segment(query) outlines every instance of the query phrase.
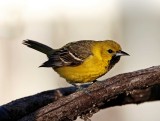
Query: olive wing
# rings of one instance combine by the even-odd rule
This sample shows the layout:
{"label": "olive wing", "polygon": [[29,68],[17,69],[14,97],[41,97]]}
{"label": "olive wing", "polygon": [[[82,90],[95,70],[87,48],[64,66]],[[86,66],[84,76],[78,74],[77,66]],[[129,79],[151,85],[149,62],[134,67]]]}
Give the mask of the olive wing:
{"label": "olive wing", "polygon": [[40,67],[52,67],[54,68],[66,66],[77,66],[83,63],[85,59],[91,55],[92,55],[91,48],[93,41],[91,40],[80,40],[82,41],[72,42],[70,43],[61,48],[54,51],[54,53],[52,53],[49,57],[48,55],[49,60],[42,64]]}

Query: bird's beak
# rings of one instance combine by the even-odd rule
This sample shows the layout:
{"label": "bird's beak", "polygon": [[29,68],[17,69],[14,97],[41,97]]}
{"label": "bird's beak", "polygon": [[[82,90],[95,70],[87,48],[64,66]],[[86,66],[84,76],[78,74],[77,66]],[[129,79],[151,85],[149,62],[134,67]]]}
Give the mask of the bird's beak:
{"label": "bird's beak", "polygon": [[115,55],[118,56],[129,56],[129,54],[125,52],[120,50],[121,51],[117,51]]}

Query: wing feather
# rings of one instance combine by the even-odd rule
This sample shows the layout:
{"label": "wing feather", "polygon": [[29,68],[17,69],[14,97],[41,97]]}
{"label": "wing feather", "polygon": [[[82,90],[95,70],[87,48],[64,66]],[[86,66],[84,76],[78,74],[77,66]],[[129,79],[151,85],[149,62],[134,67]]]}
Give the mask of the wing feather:
{"label": "wing feather", "polygon": [[55,50],[55,52],[47,58],[49,58],[49,60],[42,64],[40,67],[51,67],[55,68],[65,66],[77,66],[84,62],[85,59],[91,55],[92,55],[91,49],[91,45],[93,44],[90,44],[94,41],[90,40],[80,40],[82,41],[72,42],[59,49]]}

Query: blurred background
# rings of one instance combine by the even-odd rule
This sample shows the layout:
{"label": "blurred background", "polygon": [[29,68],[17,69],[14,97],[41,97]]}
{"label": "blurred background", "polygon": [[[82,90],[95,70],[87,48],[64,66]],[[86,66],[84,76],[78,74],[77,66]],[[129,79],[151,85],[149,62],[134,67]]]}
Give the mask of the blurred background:
{"label": "blurred background", "polygon": [[[136,70],[160,64],[160,0],[83,0],[11,0],[0,0],[0,105],[7,103],[18,98],[38,93],[42,91],[53,89],[60,87],[71,86],[66,83],[64,79],[60,78],[58,74],[49,68],[39,68],[37,67],[47,60],[46,56],[38,52],[28,48],[22,44],[22,40],[27,39],[32,39],[47,44],[54,48],[58,48],[69,42],[86,39],[102,40],[107,39],[112,39],[120,43],[124,51],[125,51],[132,56],[122,58],[120,62],[107,74],[98,80],[101,80],[117,74]],[[129,105],[116,107],[103,110],[93,116],[91,121],[133,121],[137,120],[144,121],[160,121],[159,113],[160,107],[160,102],[153,102],[151,103],[146,103],[138,105]]]}

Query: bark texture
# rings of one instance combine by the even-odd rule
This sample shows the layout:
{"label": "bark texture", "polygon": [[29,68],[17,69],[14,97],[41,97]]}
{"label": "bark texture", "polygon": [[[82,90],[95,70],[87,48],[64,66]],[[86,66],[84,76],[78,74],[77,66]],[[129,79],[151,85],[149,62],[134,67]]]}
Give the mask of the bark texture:
{"label": "bark texture", "polygon": [[71,121],[77,119],[78,115],[81,119],[87,120],[95,113],[101,109],[104,109],[110,107],[128,104],[137,104],[142,103],[148,101],[153,101],[160,100],[160,66],[156,66],[149,68],[140,70],[132,72],[121,74],[105,80],[101,82],[97,82],[91,85],[82,85],[87,88],[84,90],[75,92],[77,90],[73,87],[69,87],[52,90],[44,92],[31,96],[19,99],[11,102],[0,107],[0,121],[18,121],[16,120],[23,121]]}

